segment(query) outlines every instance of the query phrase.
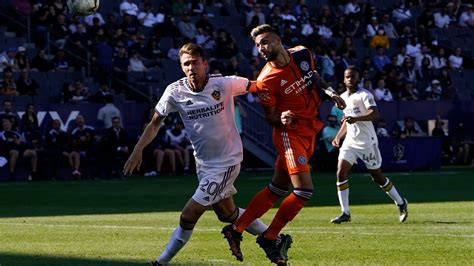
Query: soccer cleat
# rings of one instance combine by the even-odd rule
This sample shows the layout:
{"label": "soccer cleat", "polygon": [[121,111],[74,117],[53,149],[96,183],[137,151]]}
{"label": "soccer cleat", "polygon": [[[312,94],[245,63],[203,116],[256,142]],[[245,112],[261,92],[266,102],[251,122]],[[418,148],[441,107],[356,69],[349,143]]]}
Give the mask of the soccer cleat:
{"label": "soccer cleat", "polygon": [[[289,240],[285,237],[281,237],[280,241],[282,242],[278,243],[278,240],[270,240],[266,239],[263,235],[259,235],[261,236],[258,236],[256,241],[266,254],[267,258],[272,262],[278,265],[287,265],[287,261],[283,256],[280,251],[281,251],[280,248],[285,247],[284,251],[285,255],[289,247],[287,241]],[[284,241],[286,244],[282,244]],[[283,236],[285,235],[280,235]],[[291,236],[290,239],[291,241]]]}
{"label": "soccer cleat", "polygon": [[408,209],[407,204],[408,206],[408,202],[405,197],[404,199],[403,197],[404,203],[400,205],[396,205],[398,206],[400,212],[399,219],[400,222],[404,222],[407,219],[408,215]]}
{"label": "soccer cleat", "polygon": [[161,264],[157,261],[155,260],[153,261],[152,261],[148,264],[151,266],[161,266],[165,264]]}
{"label": "soccer cleat", "polygon": [[242,233],[240,233],[235,230],[234,229],[232,224],[224,226],[221,232],[227,240],[231,251],[233,256],[235,256],[238,261],[243,261],[243,255],[240,248],[240,243],[243,239],[242,237]]}
{"label": "soccer cleat", "polygon": [[277,246],[280,252],[280,254],[285,261],[288,261],[288,249],[290,248],[293,241],[291,235],[280,234],[277,240]]}
{"label": "soccer cleat", "polygon": [[344,211],[341,215],[335,218],[331,219],[331,223],[335,224],[339,224],[343,222],[349,222],[351,221],[351,217],[350,214],[346,214]]}

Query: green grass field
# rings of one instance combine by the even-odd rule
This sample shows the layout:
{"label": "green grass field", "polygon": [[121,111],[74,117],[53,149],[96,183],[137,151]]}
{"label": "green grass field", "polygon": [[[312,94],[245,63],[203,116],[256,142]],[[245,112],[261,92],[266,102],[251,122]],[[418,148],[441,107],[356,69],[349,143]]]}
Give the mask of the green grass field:
{"label": "green grass field", "polygon": [[[195,176],[173,177],[166,176],[153,179],[131,178],[126,181],[103,181],[4,183],[0,184],[0,265],[144,265],[162,251],[179,219],[179,211],[195,189],[196,181]],[[402,195],[409,200],[409,218],[405,224],[398,223],[398,209],[380,189],[374,185],[367,175],[355,174],[351,176],[351,203],[352,223],[332,226],[328,221],[340,212],[335,188],[334,173],[321,173],[314,175],[315,193],[308,205],[283,232],[293,235],[294,243],[289,252],[290,265],[344,264],[407,265],[474,265],[474,169],[452,169],[434,172],[394,173],[388,174]],[[213,212],[207,212],[198,223],[190,241],[173,261],[172,265],[271,265],[258,247],[253,236],[245,233],[242,248],[245,258],[244,263],[235,261],[220,233],[223,224],[218,222]],[[243,173],[236,184],[239,191],[235,201],[244,208],[252,195],[268,183],[271,173]],[[276,210],[272,209],[262,220],[269,222]]]}

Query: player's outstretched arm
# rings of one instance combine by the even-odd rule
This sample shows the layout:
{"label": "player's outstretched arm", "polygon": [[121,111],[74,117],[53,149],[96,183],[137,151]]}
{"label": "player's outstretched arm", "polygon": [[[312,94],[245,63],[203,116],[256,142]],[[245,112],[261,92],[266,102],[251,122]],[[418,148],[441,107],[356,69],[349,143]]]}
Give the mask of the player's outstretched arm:
{"label": "player's outstretched arm", "polygon": [[320,77],[318,72],[315,70],[313,70],[315,78],[319,84],[319,86],[335,103],[338,108],[342,110],[345,109],[346,105],[345,102],[334,90],[324,79]]}
{"label": "player's outstretched arm", "polygon": [[375,121],[379,119],[379,112],[377,108],[375,107],[370,107],[367,114],[362,116],[354,117],[345,117],[344,120],[349,123],[354,123],[358,121]]}
{"label": "player's outstretched arm", "polygon": [[156,136],[160,128],[160,126],[165,117],[160,117],[155,113],[152,118],[151,122],[146,126],[144,131],[139,140],[135,146],[132,153],[129,158],[126,162],[123,169],[123,175],[131,174],[135,169],[139,170],[142,162],[142,154],[143,150]]}

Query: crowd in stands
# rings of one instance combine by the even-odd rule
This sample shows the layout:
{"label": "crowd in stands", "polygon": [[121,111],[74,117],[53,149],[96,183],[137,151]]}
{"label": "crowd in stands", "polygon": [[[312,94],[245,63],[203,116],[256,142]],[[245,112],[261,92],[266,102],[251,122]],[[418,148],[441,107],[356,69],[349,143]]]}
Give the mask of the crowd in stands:
{"label": "crowd in stands", "polygon": [[[59,102],[95,102],[112,104],[109,97],[121,93],[127,94],[130,72],[167,71],[171,64],[177,64],[179,46],[187,42],[196,42],[204,47],[209,57],[210,72],[243,76],[254,80],[264,63],[248,36],[250,29],[266,22],[279,30],[285,46],[305,45],[313,54],[318,72],[340,92],[344,90],[342,82],[343,72],[348,65],[357,65],[361,72],[360,86],[372,92],[377,101],[451,100],[458,98],[450,73],[463,71],[466,63],[462,48],[440,46],[438,40],[430,34],[430,30],[470,29],[474,33],[474,7],[470,1],[450,0],[397,0],[382,8],[370,0],[317,1],[328,4],[315,5],[310,1],[231,0],[153,1],[124,0],[109,10],[112,1],[102,1],[98,12],[86,17],[70,14],[64,0],[13,1],[12,8],[18,17],[31,17],[32,38],[37,53],[31,57],[26,56],[28,47],[24,45],[6,48],[0,55],[0,96],[37,95],[40,82],[30,77],[30,72],[82,72],[88,66],[98,87],[90,88],[80,79],[70,80],[62,86]],[[98,148],[123,159],[129,153],[134,137],[127,136],[120,123],[120,114],[103,120],[108,131],[99,134],[79,117],[66,133],[58,130],[58,121],[52,121],[47,131],[38,133],[33,122],[16,117],[10,113],[7,100],[4,105],[0,138],[4,155],[10,158],[23,158],[30,161],[33,175],[38,161],[53,155],[65,159],[76,177],[81,176],[80,165],[83,157],[97,158]],[[169,172],[189,171],[189,148],[179,121],[174,117],[164,127],[160,136],[147,151],[155,161],[147,172],[152,175],[162,172],[162,160],[171,161]],[[249,94],[246,101],[252,102],[258,99]],[[111,140],[117,131],[119,140]],[[4,148],[17,145],[22,148]],[[34,110],[34,106],[29,105],[28,110]]]}

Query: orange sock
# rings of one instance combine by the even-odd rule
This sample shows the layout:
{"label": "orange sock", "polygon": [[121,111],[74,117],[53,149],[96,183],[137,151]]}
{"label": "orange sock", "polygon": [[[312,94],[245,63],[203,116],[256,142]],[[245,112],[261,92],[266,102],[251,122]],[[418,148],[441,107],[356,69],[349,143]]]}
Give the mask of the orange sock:
{"label": "orange sock", "polygon": [[241,233],[256,219],[259,218],[271,208],[277,200],[281,198],[281,197],[270,190],[271,185],[268,187],[266,187],[255,195],[249,204],[242,216],[234,223],[235,227],[235,230]]}
{"label": "orange sock", "polygon": [[294,218],[304,206],[307,201],[313,192],[303,192],[305,195],[305,197],[300,196],[301,191],[296,191],[296,190],[284,199],[280,205],[279,209],[267,230],[265,233],[265,238],[272,240],[276,240],[279,234],[283,228],[286,224],[294,219]]}

